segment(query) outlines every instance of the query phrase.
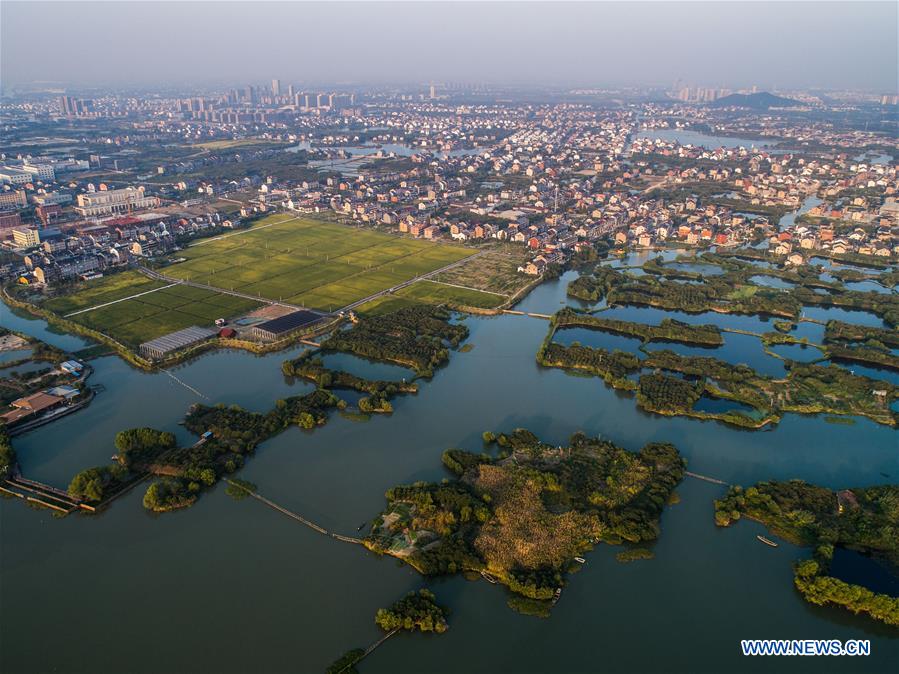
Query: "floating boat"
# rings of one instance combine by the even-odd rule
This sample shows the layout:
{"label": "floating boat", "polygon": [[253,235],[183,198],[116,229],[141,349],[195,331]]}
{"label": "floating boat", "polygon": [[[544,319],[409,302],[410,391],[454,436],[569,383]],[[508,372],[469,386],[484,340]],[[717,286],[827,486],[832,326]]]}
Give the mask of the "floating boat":
{"label": "floating boat", "polygon": [[778,543],[775,542],[761,535],[757,535],[757,539],[762,542],[772,547],[778,547]]}
{"label": "floating boat", "polygon": [[552,600],[553,605],[558,601],[560,597],[562,592],[562,588],[557,588],[554,593]]}
{"label": "floating boat", "polygon": [[361,531],[368,523],[369,522],[363,522],[357,529],[357,531]]}
{"label": "floating boat", "polygon": [[496,584],[497,580],[485,571],[481,571],[480,574],[487,581],[492,584]]}
{"label": "floating boat", "polygon": [[586,562],[585,558],[581,557],[575,557],[574,560],[575,561],[581,564],[585,564]]}

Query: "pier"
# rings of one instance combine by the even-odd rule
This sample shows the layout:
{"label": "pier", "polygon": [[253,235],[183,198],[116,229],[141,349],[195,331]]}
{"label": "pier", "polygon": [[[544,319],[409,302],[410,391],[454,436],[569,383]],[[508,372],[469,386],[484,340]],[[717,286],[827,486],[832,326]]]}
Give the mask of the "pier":
{"label": "pier", "polygon": [[13,475],[0,483],[0,492],[28,501],[64,514],[68,514],[79,509],[93,511],[93,508],[72,497],[66,492],[50,485],[27,479],[14,472]]}

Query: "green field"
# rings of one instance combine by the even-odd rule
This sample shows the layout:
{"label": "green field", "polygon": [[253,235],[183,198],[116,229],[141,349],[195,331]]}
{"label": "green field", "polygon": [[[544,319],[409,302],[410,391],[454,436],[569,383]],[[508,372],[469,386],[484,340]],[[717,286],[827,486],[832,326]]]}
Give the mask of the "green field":
{"label": "green field", "polygon": [[245,139],[227,139],[203,142],[190,145],[188,147],[196,147],[211,151],[258,146],[263,146],[286,145],[287,141],[282,141],[270,139],[258,139],[249,138]]}
{"label": "green field", "polygon": [[179,253],[186,261],[171,265],[163,270],[167,276],[193,280],[213,286],[328,311],[333,311],[371,295],[472,255],[471,249],[399,237],[357,228],[285,215],[275,215],[262,220],[251,229],[198,243]]}
{"label": "green field", "polygon": [[42,306],[63,316],[140,293],[153,292],[70,316],[70,320],[100,331],[128,346],[135,347],[141,343],[186,327],[195,326],[211,327],[216,318],[227,318],[250,311],[259,306],[257,302],[202,289],[184,286],[164,287],[168,284],[148,279],[137,272],[127,271],[83,284],[72,293],[50,299]]}
{"label": "green field", "polygon": [[506,296],[484,292],[478,290],[453,286],[422,279],[396,292],[393,296],[433,304],[451,304],[487,308],[495,308],[507,300]]}

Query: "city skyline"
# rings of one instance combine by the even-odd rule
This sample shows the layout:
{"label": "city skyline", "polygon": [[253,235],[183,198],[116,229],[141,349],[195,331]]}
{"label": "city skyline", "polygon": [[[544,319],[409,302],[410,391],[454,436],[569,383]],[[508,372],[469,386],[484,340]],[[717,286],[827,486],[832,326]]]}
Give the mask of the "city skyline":
{"label": "city skyline", "polygon": [[[894,93],[897,87],[895,2],[826,3],[827,12],[808,12],[808,3],[727,2],[705,3],[566,3],[565,12],[547,3],[341,3],[340,21],[335,23],[333,4],[318,3],[12,2],[2,4],[2,86],[6,90],[43,82],[61,86],[144,86],[253,81],[361,83],[465,81],[514,86],[617,86],[636,85],[669,86],[676,81],[703,86],[773,89],[852,89]],[[69,28],[87,22],[99,40],[77,40]],[[43,50],[31,50],[34,25],[41,25]],[[341,58],[321,58],[337,49]],[[140,30],[121,30],[121,26],[142,26]],[[234,26],[242,27],[233,40]],[[51,11],[55,21],[45,21]]]}

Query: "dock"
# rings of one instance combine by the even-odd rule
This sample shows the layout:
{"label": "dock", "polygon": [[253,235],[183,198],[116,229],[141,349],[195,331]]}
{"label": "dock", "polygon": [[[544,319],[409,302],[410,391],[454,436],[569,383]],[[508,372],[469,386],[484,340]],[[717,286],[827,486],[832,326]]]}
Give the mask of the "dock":
{"label": "dock", "polygon": [[50,485],[27,479],[18,474],[14,474],[0,483],[0,492],[56,511],[65,514],[81,509],[91,511],[95,510],[90,506],[86,505],[78,499],[72,497],[66,492]]}

